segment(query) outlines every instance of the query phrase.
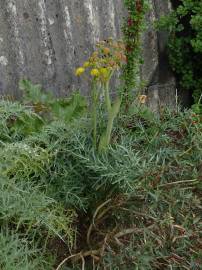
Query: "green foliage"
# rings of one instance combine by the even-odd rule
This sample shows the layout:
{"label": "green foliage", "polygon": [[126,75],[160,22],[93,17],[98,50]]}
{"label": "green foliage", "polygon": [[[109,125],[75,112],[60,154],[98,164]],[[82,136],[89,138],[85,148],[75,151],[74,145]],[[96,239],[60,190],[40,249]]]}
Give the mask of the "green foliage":
{"label": "green foliage", "polygon": [[[93,146],[91,118],[87,115],[78,118],[80,110],[69,118],[52,116],[51,111],[47,114],[42,113],[40,117],[25,105],[9,102],[3,102],[4,106],[0,118],[0,123],[9,136],[9,141],[6,136],[2,137],[0,148],[0,222],[1,229],[0,238],[1,249],[0,254],[0,268],[8,270],[21,269],[55,269],[64,258],[71,254],[77,253],[74,260],[68,259],[60,269],[82,269],[97,269],[127,270],[138,269],[200,269],[201,261],[200,244],[201,220],[202,134],[202,125],[200,116],[192,111],[174,112],[162,110],[158,116],[153,114],[142,104],[133,104],[126,115],[122,115],[114,122],[110,145],[107,151],[98,152]],[[8,115],[15,115],[20,118],[24,112],[30,116],[30,122],[39,118],[42,124],[36,131],[24,133],[20,128],[14,137],[11,131],[12,126],[8,120]],[[99,131],[104,131],[106,118],[100,107]],[[34,102],[30,99],[26,101],[32,107]],[[74,98],[68,106],[73,108]],[[30,124],[27,119],[26,126]]]}
{"label": "green foliage", "polygon": [[[86,203],[86,215],[81,222],[92,217],[93,228],[88,241],[90,249],[97,250],[101,249],[101,258],[95,269],[162,269],[168,267],[175,269],[200,269],[201,255],[199,251],[201,227],[200,223],[201,209],[201,175],[202,143],[201,122],[195,123],[195,117],[191,111],[180,113],[162,111],[160,117],[150,115],[147,108],[141,106],[130,114],[120,119],[109,151],[98,155],[90,146],[89,138],[84,129],[79,131],[77,126],[70,138],[67,148],[70,155],[65,155],[65,160],[75,160],[68,169],[71,174],[72,184],[76,184],[77,197],[83,198],[83,204]],[[92,263],[88,261],[85,269],[92,269]],[[88,225],[86,231],[89,231]],[[72,269],[81,269],[77,267]]]}
{"label": "green foliage", "polygon": [[0,142],[10,141],[17,141],[22,139],[28,135],[31,134],[36,131],[39,131],[42,125],[43,125],[43,121],[40,116],[35,113],[31,110],[31,108],[23,106],[17,102],[13,102],[1,100],[0,103]]}
{"label": "green foliage", "polygon": [[10,236],[8,232],[2,232],[1,230],[0,235],[0,243],[1,247],[0,254],[0,268],[6,270],[36,270],[34,269],[43,270],[48,270],[52,269],[50,264],[47,260],[45,263],[43,256],[41,256],[41,255],[37,249],[30,249],[29,247],[30,243],[26,239],[22,239],[17,235],[14,234]]}
{"label": "green foliage", "polygon": [[31,104],[36,105],[38,104],[43,105],[47,105],[47,107],[52,102],[54,98],[52,94],[49,92],[44,92],[42,89],[41,85],[36,85],[32,84],[29,80],[24,79],[19,82],[19,86],[20,88],[23,92],[23,100],[22,98],[23,103]]}
{"label": "green foliage", "polygon": [[[22,105],[17,102],[5,101],[3,99],[0,103],[0,124],[1,128],[0,135],[1,142],[0,149],[0,207],[1,243],[3,246],[0,253],[0,264],[2,269],[52,269],[53,263],[49,264],[49,256],[47,252],[38,257],[40,250],[45,249],[50,239],[56,238],[65,243],[69,249],[73,246],[74,232],[72,226],[75,216],[75,211],[71,208],[66,208],[59,202],[49,196],[50,194],[47,184],[53,162],[54,154],[40,145],[29,144],[28,136],[38,136],[46,124],[50,122],[50,117],[32,109],[35,103],[31,99],[26,101],[27,105]],[[65,103],[64,113],[58,113],[57,116],[61,116],[61,121],[65,123],[75,117],[83,113],[84,105],[79,96],[75,95]],[[8,242],[13,238],[12,247]],[[51,104],[56,106],[53,99]],[[42,101],[47,104],[47,99]],[[7,235],[7,230],[11,236]],[[52,262],[54,257],[52,254]]]}
{"label": "green foliage", "polygon": [[[31,145],[41,145],[47,151],[51,153],[52,157],[48,177],[45,178],[49,187],[48,191],[50,196],[56,199],[62,203],[68,208],[74,207],[78,209],[86,209],[88,199],[86,195],[88,184],[88,169],[84,167],[83,162],[82,153],[85,152],[89,154],[92,150],[92,143],[91,136],[89,132],[90,124],[89,120],[89,126],[86,126],[86,121],[84,128],[82,121],[74,122],[70,125],[66,125],[65,123],[60,121],[61,122],[54,122],[44,127],[40,134],[27,138],[27,143]],[[88,141],[88,147],[85,146]]]}
{"label": "green foliage", "polygon": [[1,204],[0,211],[1,221],[2,225],[7,226],[10,224],[17,226],[17,231],[22,227],[31,232],[37,231],[37,235],[42,234],[58,235],[62,238],[64,236],[69,234],[71,238],[71,231],[70,227],[72,219],[72,214],[71,212],[67,215],[61,207],[59,203],[48,197],[47,190],[45,183],[45,178],[49,176],[50,156],[47,151],[37,146],[33,147],[21,142],[22,143],[12,143],[6,144],[1,148],[0,173],[0,198]]}
{"label": "green foliage", "polygon": [[201,74],[202,64],[202,4],[200,0],[182,0],[178,5],[175,11],[174,11],[169,15],[162,18],[158,24],[160,29],[165,29],[169,30],[170,34],[170,38],[168,47],[169,49],[169,57],[171,66],[178,77],[181,88],[187,90],[192,91],[195,103],[197,104],[202,92],[202,78]]}
{"label": "green foliage", "polygon": [[1,148],[0,165],[1,170],[3,170],[5,176],[9,177],[13,177],[21,179],[30,180],[36,179],[40,176],[42,178],[45,172],[49,166],[51,157],[49,153],[45,150],[41,148],[36,146],[32,147],[23,142],[18,142],[14,143],[10,143],[6,144]]}
{"label": "green foliage", "polygon": [[87,106],[87,103],[84,97],[77,92],[73,93],[69,98],[56,98],[49,92],[44,92],[40,85],[33,85],[30,81],[26,80],[20,80],[20,87],[23,92],[23,103],[31,105],[36,113],[42,116],[46,121],[50,121],[58,119],[68,122],[75,118],[85,114]]}

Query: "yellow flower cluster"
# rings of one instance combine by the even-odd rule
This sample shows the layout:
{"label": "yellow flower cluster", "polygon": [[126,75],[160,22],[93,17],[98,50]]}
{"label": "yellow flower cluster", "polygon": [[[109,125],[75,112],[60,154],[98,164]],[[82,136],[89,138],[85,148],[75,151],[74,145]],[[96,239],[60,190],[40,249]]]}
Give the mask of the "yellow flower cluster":
{"label": "yellow flower cluster", "polygon": [[105,82],[109,80],[114,71],[120,68],[122,64],[126,63],[125,48],[123,42],[119,41],[115,42],[111,39],[110,39],[106,41],[102,41],[97,44],[97,49],[83,65],[82,67],[77,68],[75,72],[76,76],[81,76],[88,68],[89,70],[90,68],[89,73],[93,78],[94,80],[98,80],[101,82]]}
{"label": "yellow flower cluster", "polygon": [[85,72],[85,68],[81,67],[80,67],[76,69],[75,74],[76,76],[80,76],[81,75]]}
{"label": "yellow flower cluster", "polygon": [[93,69],[92,69],[90,73],[92,77],[98,77],[100,74],[99,70],[95,68]]}

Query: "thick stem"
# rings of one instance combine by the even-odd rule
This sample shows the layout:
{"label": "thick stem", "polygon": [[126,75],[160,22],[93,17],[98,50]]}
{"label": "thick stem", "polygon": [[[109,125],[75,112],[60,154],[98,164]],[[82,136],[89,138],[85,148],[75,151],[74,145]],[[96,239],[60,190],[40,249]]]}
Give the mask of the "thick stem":
{"label": "thick stem", "polygon": [[105,97],[105,101],[108,114],[109,116],[111,108],[111,103],[109,91],[109,80],[104,86],[105,90],[104,88]]}
{"label": "thick stem", "polygon": [[106,146],[108,146],[110,142],[112,129],[113,127],[113,123],[114,119],[111,115],[111,111],[112,107],[111,102],[109,90],[109,81],[108,81],[105,86],[105,99],[107,110],[108,116],[108,120],[106,134]]}
{"label": "thick stem", "polygon": [[108,123],[107,123],[106,138],[106,145],[107,147],[110,143],[112,130],[113,128],[114,117],[109,116]]}
{"label": "thick stem", "polygon": [[97,105],[93,104],[93,110],[92,115],[93,113],[92,117],[93,123],[93,144],[96,149],[97,141],[97,113],[96,106]]}
{"label": "thick stem", "polygon": [[113,128],[113,123],[115,118],[115,114],[113,113],[113,109],[110,97],[109,88],[109,81],[104,84],[105,106],[106,104],[107,115],[108,119],[107,120],[107,126],[106,131],[101,138],[100,144],[99,147],[99,151],[105,150],[108,146],[110,143],[112,130]]}

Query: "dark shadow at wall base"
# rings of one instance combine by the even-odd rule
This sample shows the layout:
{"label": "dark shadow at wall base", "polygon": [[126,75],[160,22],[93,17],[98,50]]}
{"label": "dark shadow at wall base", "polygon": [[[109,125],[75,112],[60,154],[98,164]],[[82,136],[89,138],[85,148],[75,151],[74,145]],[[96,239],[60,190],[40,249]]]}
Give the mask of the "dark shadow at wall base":
{"label": "dark shadow at wall base", "polygon": [[190,90],[186,90],[180,89],[178,86],[177,90],[178,88],[178,99],[179,103],[182,107],[183,108],[192,108],[190,107],[194,104],[194,100],[192,94],[193,94]]}

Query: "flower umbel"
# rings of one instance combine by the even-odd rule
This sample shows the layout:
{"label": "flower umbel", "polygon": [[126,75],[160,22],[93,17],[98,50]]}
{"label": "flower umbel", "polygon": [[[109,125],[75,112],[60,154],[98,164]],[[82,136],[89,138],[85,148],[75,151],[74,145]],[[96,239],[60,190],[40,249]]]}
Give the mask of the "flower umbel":
{"label": "flower umbel", "polygon": [[[108,40],[99,42],[96,46],[96,49],[92,54],[87,61],[83,63],[83,66],[78,68],[75,73],[77,77],[78,76],[82,75],[85,71],[88,71],[91,76],[92,77],[101,83],[105,83],[110,79],[114,72],[118,70],[126,61],[126,50],[123,42],[121,41],[114,41],[111,39]],[[90,69],[87,68],[92,68]]]}
{"label": "flower umbel", "polygon": [[99,70],[95,68],[96,69],[92,69],[90,73],[92,77],[98,77],[100,73],[99,74]]}
{"label": "flower umbel", "polygon": [[81,75],[85,72],[85,68],[81,67],[80,67],[76,69],[75,74],[76,76],[80,76]]}
{"label": "flower umbel", "polygon": [[88,68],[90,65],[91,64],[87,61],[85,62],[84,62],[83,66],[84,68]]}
{"label": "flower umbel", "polygon": [[108,68],[101,68],[99,69],[100,77],[101,81],[104,82],[108,81],[110,77],[110,69]]}

